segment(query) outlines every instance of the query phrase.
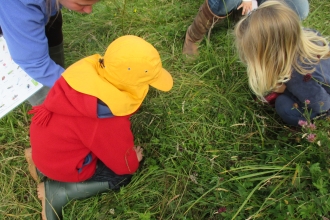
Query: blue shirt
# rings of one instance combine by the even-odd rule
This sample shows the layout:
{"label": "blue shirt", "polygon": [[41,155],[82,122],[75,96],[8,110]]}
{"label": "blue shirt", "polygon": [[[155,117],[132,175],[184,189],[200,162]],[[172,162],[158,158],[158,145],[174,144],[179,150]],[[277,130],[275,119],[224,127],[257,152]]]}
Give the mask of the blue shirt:
{"label": "blue shirt", "polygon": [[51,0],[50,15],[46,7],[46,0],[0,0],[0,25],[5,39],[8,45],[8,48],[13,59],[24,71],[34,79],[46,86],[51,87],[64,71],[62,67],[58,65],[49,57],[48,48],[48,41],[45,32],[45,27],[48,21],[49,17],[56,14],[57,10],[55,6],[56,0]]}
{"label": "blue shirt", "polygon": [[111,111],[110,109],[105,103],[98,99],[97,104],[97,112],[98,118],[107,118],[114,117],[114,116]]}

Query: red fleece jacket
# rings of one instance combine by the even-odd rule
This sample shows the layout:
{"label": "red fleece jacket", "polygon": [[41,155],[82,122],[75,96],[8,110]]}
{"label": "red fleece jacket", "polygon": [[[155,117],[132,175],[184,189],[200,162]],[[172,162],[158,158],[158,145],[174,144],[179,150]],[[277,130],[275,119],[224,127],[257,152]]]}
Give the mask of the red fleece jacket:
{"label": "red fleece jacket", "polygon": [[[43,174],[52,179],[64,182],[78,182],[86,180],[94,174],[97,160],[100,159],[104,164],[118,175],[134,173],[137,169],[139,164],[136,154],[133,148],[134,144],[133,136],[130,127],[130,123],[129,116],[114,117],[101,119],[97,118],[97,98],[92,96],[77,92],[68,85],[62,76],[55,84],[50,91],[45,101],[42,105],[33,108],[30,113],[34,114],[30,128],[30,138],[32,149],[32,157],[36,166]],[[84,160],[88,154],[92,154],[92,162],[83,167]],[[80,172],[77,171],[82,168]]]}

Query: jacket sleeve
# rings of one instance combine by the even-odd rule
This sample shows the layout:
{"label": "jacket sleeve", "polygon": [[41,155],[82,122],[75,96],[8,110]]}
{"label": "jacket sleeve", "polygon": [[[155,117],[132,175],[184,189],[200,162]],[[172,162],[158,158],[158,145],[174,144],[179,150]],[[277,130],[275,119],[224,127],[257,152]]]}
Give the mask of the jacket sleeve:
{"label": "jacket sleeve", "polygon": [[46,86],[51,87],[64,71],[62,67],[58,65],[49,57],[48,50],[48,41],[45,32],[45,27],[48,18],[46,14],[46,10],[44,0],[37,0],[33,1],[23,0],[12,0],[8,1],[3,1],[0,5],[0,24],[12,58],[27,74],[37,81]]}
{"label": "jacket sleeve", "polygon": [[91,136],[92,138],[90,148],[93,153],[109,168],[117,174],[119,175],[128,174],[133,174],[138,168],[139,164],[136,153],[134,149],[134,140],[133,135],[130,129],[130,123],[129,116],[118,117],[114,117],[105,119],[98,119],[98,124],[94,132]]}

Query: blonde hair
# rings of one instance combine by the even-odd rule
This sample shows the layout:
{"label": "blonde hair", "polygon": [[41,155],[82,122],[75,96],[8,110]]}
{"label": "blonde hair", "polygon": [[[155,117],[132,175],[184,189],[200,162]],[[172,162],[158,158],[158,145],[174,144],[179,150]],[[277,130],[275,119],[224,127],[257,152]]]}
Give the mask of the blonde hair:
{"label": "blonde hair", "polygon": [[249,80],[249,84],[252,90],[258,97],[262,97],[290,79],[292,70],[293,69],[304,75],[313,72],[313,69],[304,69],[303,64],[316,65],[320,59],[324,59],[330,57],[328,42],[324,37],[318,36],[315,32],[302,29],[298,15],[283,2],[279,1],[266,1],[239,22],[235,28],[236,45],[241,60],[247,65],[247,71]]}

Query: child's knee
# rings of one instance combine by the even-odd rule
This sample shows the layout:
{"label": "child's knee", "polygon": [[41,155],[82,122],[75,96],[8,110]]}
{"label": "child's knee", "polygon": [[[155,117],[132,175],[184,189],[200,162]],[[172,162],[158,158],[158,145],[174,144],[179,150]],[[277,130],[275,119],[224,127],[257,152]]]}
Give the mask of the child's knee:
{"label": "child's knee", "polygon": [[278,115],[280,115],[281,118],[284,118],[290,115],[292,115],[293,100],[292,100],[287,96],[283,94],[279,96],[278,96],[275,101],[275,109]]}

